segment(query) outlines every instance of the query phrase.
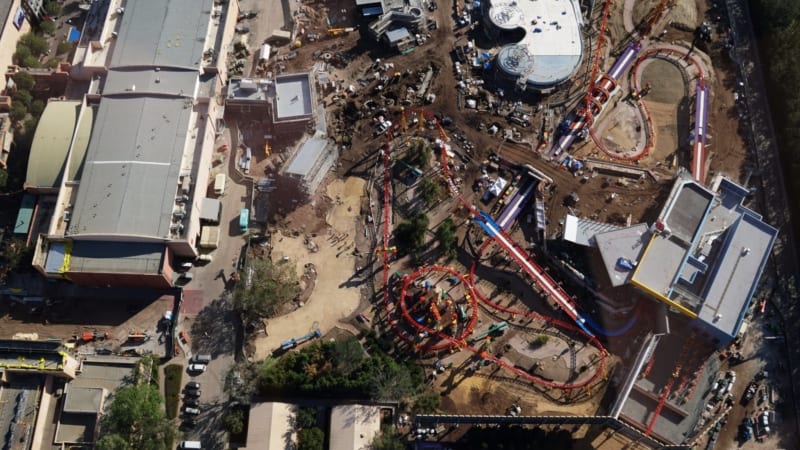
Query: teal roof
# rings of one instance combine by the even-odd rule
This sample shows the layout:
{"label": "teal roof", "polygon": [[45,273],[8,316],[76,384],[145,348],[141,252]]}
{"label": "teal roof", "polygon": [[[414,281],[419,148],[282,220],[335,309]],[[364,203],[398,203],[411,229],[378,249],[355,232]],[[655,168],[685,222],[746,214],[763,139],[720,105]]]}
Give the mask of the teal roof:
{"label": "teal roof", "polygon": [[23,196],[22,201],[15,224],[14,230],[14,234],[23,234],[27,235],[30,227],[36,202],[36,196],[27,193]]}

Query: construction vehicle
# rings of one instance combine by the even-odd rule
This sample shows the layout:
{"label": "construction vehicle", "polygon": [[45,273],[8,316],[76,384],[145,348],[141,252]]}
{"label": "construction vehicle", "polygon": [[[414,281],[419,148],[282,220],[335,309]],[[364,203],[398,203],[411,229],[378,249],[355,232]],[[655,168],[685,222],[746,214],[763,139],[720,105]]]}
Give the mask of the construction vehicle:
{"label": "construction vehicle", "polygon": [[327,29],[327,35],[331,37],[339,36],[344,35],[353,31],[354,31],[354,28],[350,27],[346,27],[348,28],[331,28]]}
{"label": "construction vehicle", "polygon": [[134,331],[130,333],[129,332],[127,339],[130,342],[140,343],[148,341],[150,339],[150,335],[145,332],[139,331]]}
{"label": "construction vehicle", "polygon": [[280,351],[286,351],[292,349],[301,344],[308,341],[322,336],[321,330],[317,328],[312,331],[302,336],[297,338],[293,338],[285,341],[280,344]]}
{"label": "construction vehicle", "polygon": [[79,344],[83,344],[94,341],[102,341],[108,339],[110,336],[108,332],[101,333],[95,330],[91,331],[84,331],[78,335],[73,335],[73,339]]}

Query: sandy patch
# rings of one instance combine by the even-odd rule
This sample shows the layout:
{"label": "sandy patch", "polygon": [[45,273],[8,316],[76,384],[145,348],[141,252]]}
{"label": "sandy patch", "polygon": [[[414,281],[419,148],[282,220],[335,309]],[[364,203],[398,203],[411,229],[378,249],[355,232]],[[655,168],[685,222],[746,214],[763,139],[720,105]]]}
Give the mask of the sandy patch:
{"label": "sandy patch", "polygon": [[273,237],[273,257],[277,260],[288,255],[290,264],[295,264],[300,277],[305,264],[312,263],[317,271],[316,285],[306,304],[302,307],[286,315],[268,320],[267,325],[268,335],[257,338],[255,342],[256,351],[255,359],[264,359],[285,340],[303,335],[317,325],[324,335],[335,326],[350,329],[349,325],[339,322],[353,314],[359,304],[359,288],[344,285],[353,274],[355,259],[352,254],[356,220],[360,210],[360,201],[365,181],[358,178],[349,178],[345,180],[334,180],[327,188],[327,194],[334,202],[326,220],[329,225],[328,231],[311,238],[319,251],[310,252],[303,236],[284,236],[278,232]]}

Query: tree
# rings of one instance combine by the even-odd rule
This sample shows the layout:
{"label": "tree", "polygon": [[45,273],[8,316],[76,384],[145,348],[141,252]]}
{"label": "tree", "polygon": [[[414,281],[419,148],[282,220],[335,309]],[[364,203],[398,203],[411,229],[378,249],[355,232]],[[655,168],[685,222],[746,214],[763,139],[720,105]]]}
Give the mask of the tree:
{"label": "tree", "polygon": [[379,400],[397,400],[410,395],[414,392],[414,386],[409,372],[390,358],[376,358],[374,357],[369,359],[370,363],[370,395],[372,399]]}
{"label": "tree", "polygon": [[41,31],[48,35],[53,35],[55,32],[56,28],[56,24],[52,21],[42,21],[39,25]]}
{"label": "tree", "polygon": [[32,102],[32,96],[30,92],[25,90],[19,90],[12,95],[12,101],[21,103],[27,108],[29,108]]}
{"label": "tree", "polygon": [[252,396],[255,392],[256,385],[255,380],[257,376],[256,367],[255,363],[244,362],[236,364],[230,368],[225,377],[223,389],[228,396],[232,399],[238,399],[242,401]]}
{"label": "tree", "polygon": [[41,67],[41,64],[37,56],[32,55],[28,55],[21,61],[21,65],[22,67],[31,68],[36,68]]}
{"label": "tree", "polygon": [[4,246],[0,247],[0,260],[4,262],[0,269],[0,281],[4,281],[6,274],[19,268],[30,267],[34,251],[34,247],[28,247],[23,239],[15,238],[11,238]]}
{"label": "tree", "polygon": [[32,56],[30,49],[27,47],[18,45],[15,52],[13,56],[13,61],[20,66],[24,66],[23,62],[27,57]]}
{"label": "tree", "polygon": [[228,409],[223,418],[223,424],[226,430],[231,434],[237,435],[241,433],[244,429],[245,420],[244,419],[244,411],[239,408]]}
{"label": "tree", "polygon": [[13,80],[19,90],[30,91],[32,90],[35,84],[35,80],[33,76],[26,72],[20,72],[16,73],[13,77]]}
{"label": "tree", "polygon": [[456,227],[455,224],[450,217],[448,217],[443,220],[437,229],[436,233],[437,239],[442,249],[443,253],[454,258],[457,245]]}
{"label": "tree", "polygon": [[13,121],[16,122],[22,121],[27,116],[28,112],[26,107],[22,102],[13,101],[11,107],[10,116]]}
{"label": "tree", "polygon": [[57,46],[56,50],[57,54],[61,55],[69,53],[72,49],[73,48],[73,44],[69,42],[65,41],[61,41]]}
{"label": "tree", "polygon": [[17,46],[17,50],[21,46],[27,47],[30,51],[31,54],[38,57],[46,53],[49,49],[49,45],[47,41],[43,36],[30,32],[20,37]]}
{"label": "tree", "polygon": [[350,337],[351,338],[337,340],[334,345],[334,362],[338,370],[343,374],[348,375],[359,367],[365,355],[363,348],[356,338]]}
{"label": "tree", "polygon": [[438,182],[434,181],[429,178],[424,178],[421,182],[419,187],[420,195],[426,207],[430,208],[436,204],[440,197],[441,193],[441,187]]}
{"label": "tree", "polygon": [[233,300],[234,308],[240,312],[245,323],[271,317],[277,314],[282,306],[291,301],[298,295],[298,278],[295,266],[289,263],[274,264],[269,258],[253,258],[251,262],[252,273],[250,283],[241,283],[237,284],[233,294]]}
{"label": "tree", "polygon": [[402,253],[415,253],[421,248],[424,243],[429,221],[427,215],[423,213],[419,213],[413,217],[408,221],[400,223],[395,230],[395,236],[398,242],[400,248],[398,250]]}
{"label": "tree", "polygon": [[96,446],[96,450],[127,450],[132,449],[124,437],[118,434],[109,434],[102,437],[97,441]]}
{"label": "tree", "polygon": [[296,427],[300,429],[307,429],[312,428],[317,426],[317,412],[315,408],[311,407],[299,407],[296,411],[295,421]]}
{"label": "tree", "polygon": [[439,407],[440,403],[440,396],[436,394],[426,394],[422,395],[419,395],[416,399],[413,406],[413,412],[416,414],[432,414],[436,413]]}
{"label": "tree", "polygon": [[302,429],[298,432],[298,450],[323,450],[324,446],[325,434],[321,429],[317,427]]}
{"label": "tree", "polygon": [[375,435],[370,446],[371,450],[404,450],[405,446],[402,441],[400,436],[397,432],[396,428],[392,426],[384,426],[380,433]]}
{"label": "tree", "polygon": [[58,16],[62,13],[62,8],[58,1],[52,0],[46,2],[44,6],[45,11],[48,16],[53,17]]}
{"label": "tree", "polygon": [[426,168],[429,166],[431,158],[433,154],[431,149],[427,142],[423,140],[418,140],[411,148],[405,160],[411,165],[418,166],[422,168]]}
{"label": "tree", "polygon": [[41,100],[37,99],[32,101],[30,109],[30,114],[37,117],[41,116],[45,106],[45,103]]}
{"label": "tree", "polygon": [[175,437],[175,431],[170,421],[165,418],[162,406],[163,400],[156,385],[149,384],[123,386],[115,394],[111,400],[111,404],[101,426],[101,438],[106,437],[106,445],[111,445],[110,449],[120,449],[112,445],[118,445],[119,439],[112,435],[117,435],[130,445],[131,449],[154,450],[165,450],[169,449]]}

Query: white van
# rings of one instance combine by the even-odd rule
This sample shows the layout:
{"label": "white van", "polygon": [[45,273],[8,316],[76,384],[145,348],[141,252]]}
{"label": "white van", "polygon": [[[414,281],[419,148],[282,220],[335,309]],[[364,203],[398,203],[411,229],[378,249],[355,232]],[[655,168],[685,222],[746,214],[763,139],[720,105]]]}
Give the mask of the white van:
{"label": "white van", "polygon": [[214,190],[215,194],[220,196],[224,194],[226,181],[226,175],[222,173],[216,174],[214,185]]}
{"label": "white van", "polygon": [[182,441],[179,446],[179,449],[187,449],[198,450],[202,450],[201,442],[199,441]]}

